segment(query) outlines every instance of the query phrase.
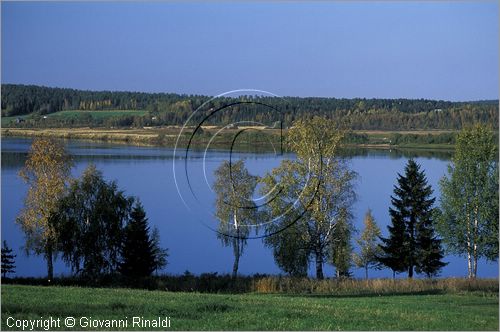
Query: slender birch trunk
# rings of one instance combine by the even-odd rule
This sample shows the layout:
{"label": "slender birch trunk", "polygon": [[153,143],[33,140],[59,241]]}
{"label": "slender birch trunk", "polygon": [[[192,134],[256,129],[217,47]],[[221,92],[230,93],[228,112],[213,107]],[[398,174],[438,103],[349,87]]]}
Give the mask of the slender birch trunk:
{"label": "slender birch trunk", "polygon": [[48,245],[46,249],[46,253],[47,269],[47,278],[49,281],[53,280],[53,253],[52,246]]}
{"label": "slender birch trunk", "polygon": [[478,234],[478,209],[477,204],[474,210],[475,214],[474,219],[474,237],[473,256],[474,260],[473,273],[473,278],[477,278],[477,270],[478,250],[477,246]]}
{"label": "slender birch trunk", "polygon": [[240,239],[239,234],[240,236],[239,230],[239,226],[237,221],[237,217],[236,210],[234,210],[233,215],[233,221],[237,236],[233,239],[234,255],[234,261],[232,274],[232,278],[235,279],[237,276],[238,269],[239,265],[240,253]]}
{"label": "slender birch trunk", "polygon": [[467,276],[469,279],[472,278],[472,252],[471,237],[470,222],[470,218],[471,217],[467,216],[467,232],[466,236],[467,242],[467,258],[468,270],[468,274]]}

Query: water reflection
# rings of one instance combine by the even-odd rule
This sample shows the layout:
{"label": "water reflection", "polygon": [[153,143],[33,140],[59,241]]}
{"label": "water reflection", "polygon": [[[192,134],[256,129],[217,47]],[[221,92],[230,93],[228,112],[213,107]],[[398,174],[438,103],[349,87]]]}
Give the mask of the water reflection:
{"label": "water reflection", "polygon": [[346,157],[383,157],[391,159],[398,159],[405,158],[405,159],[421,157],[426,158],[431,158],[446,161],[450,160],[453,155],[453,150],[441,149],[433,149],[401,148],[362,148],[351,147],[347,148],[344,148],[341,153]]}

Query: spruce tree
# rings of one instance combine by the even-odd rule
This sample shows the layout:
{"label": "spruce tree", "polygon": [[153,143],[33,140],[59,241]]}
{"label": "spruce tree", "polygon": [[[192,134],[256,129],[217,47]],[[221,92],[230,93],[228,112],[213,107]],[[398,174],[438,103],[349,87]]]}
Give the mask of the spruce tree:
{"label": "spruce tree", "polygon": [[154,253],[155,250],[153,241],[150,237],[149,232],[148,219],[141,203],[137,201],[130,215],[130,219],[124,230],[124,235],[123,244],[121,252],[122,262],[120,265],[119,270],[125,276],[133,278],[137,278],[149,276],[156,269],[156,259]]}
{"label": "spruce tree", "polygon": [[154,227],[151,236],[152,245],[154,258],[155,258],[154,263],[154,269],[156,273],[167,265],[168,250],[161,247],[160,244],[160,238],[159,231],[157,227]]}
{"label": "spruce tree", "polygon": [[[389,237],[387,238],[380,237],[382,243],[380,246],[382,253],[378,258],[381,264],[386,266],[393,271],[393,276],[394,278],[396,273],[404,272],[406,268],[407,247],[406,240],[406,226],[402,218],[399,217],[392,208],[390,210],[392,225],[387,226],[389,233]],[[393,198],[393,204],[395,203]]]}
{"label": "spruce tree", "polygon": [[14,273],[15,271],[15,262],[14,257],[15,259],[16,255],[12,254],[12,249],[8,247],[7,243],[4,239],[1,254],[1,272],[4,278],[6,277],[7,273]]}
{"label": "spruce tree", "polygon": [[438,238],[435,234],[433,222],[431,218],[428,218],[419,223],[418,228],[416,243],[419,253],[416,268],[416,273],[423,273],[430,278],[437,275],[439,272],[447,263],[442,262],[444,255],[444,251],[441,245],[442,240]]}
{"label": "spruce tree", "polygon": [[389,210],[391,216],[392,226],[389,226],[389,238],[381,240],[385,244],[381,246],[384,253],[381,258],[381,262],[396,272],[408,271],[408,277],[412,279],[415,268],[418,273],[424,273],[428,275],[436,275],[445,264],[440,261],[443,257],[441,246],[441,241],[434,236],[434,228],[432,215],[435,198],[431,198],[433,191],[420,167],[414,160],[410,159],[405,168],[405,176],[398,174],[398,184],[394,189],[394,196],[391,196],[392,206]]}

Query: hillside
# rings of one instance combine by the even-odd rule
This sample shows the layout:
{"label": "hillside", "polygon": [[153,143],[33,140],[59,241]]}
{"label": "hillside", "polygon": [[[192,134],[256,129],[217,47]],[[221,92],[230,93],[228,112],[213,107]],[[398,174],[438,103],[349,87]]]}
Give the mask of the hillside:
{"label": "hillside", "polygon": [[[295,119],[305,116],[319,115],[336,120],[343,127],[355,130],[427,130],[442,129],[455,130],[477,122],[489,123],[498,129],[498,100],[486,101],[456,102],[437,100],[413,99],[348,99],[309,97],[287,97],[283,98],[254,96],[243,96],[239,98],[219,98],[202,105],[212,97],[207,96],[166,93],[123,92],[109,91],[88,91],[27,85],[3,84],[1,88],[2,97],[1,102],[2,126],[7,127],[34,128],[61,127],[133,127],[179,125],[184,124],[195,110],[204,105],[193,119],[193,123],[198,123],[207,117],[205,125],[224,125],[238,121],[255,121],[268,125],[272,124],[276,121],[282,121],[285,127],[290,125]],[[245,102],[217,111],[222,107],[231,103],[241,102]]]}

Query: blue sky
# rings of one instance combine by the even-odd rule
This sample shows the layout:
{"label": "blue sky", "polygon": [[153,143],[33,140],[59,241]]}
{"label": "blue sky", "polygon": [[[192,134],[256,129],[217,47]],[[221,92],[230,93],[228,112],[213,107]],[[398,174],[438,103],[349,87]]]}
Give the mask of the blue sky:
{"label": "blue sky", "polygon": [[121,2],[95,3],[2,3],[2,76],[2,83],[16,83],[98,90],[124,90],[214,95],[230,90],[246,88],[266,90],[282,96],[299,96],[413,98],[456,100],[498,99],[499,88],[498,2],[366,2],[264,3],[180,3],[166,2],[139,3]]}

